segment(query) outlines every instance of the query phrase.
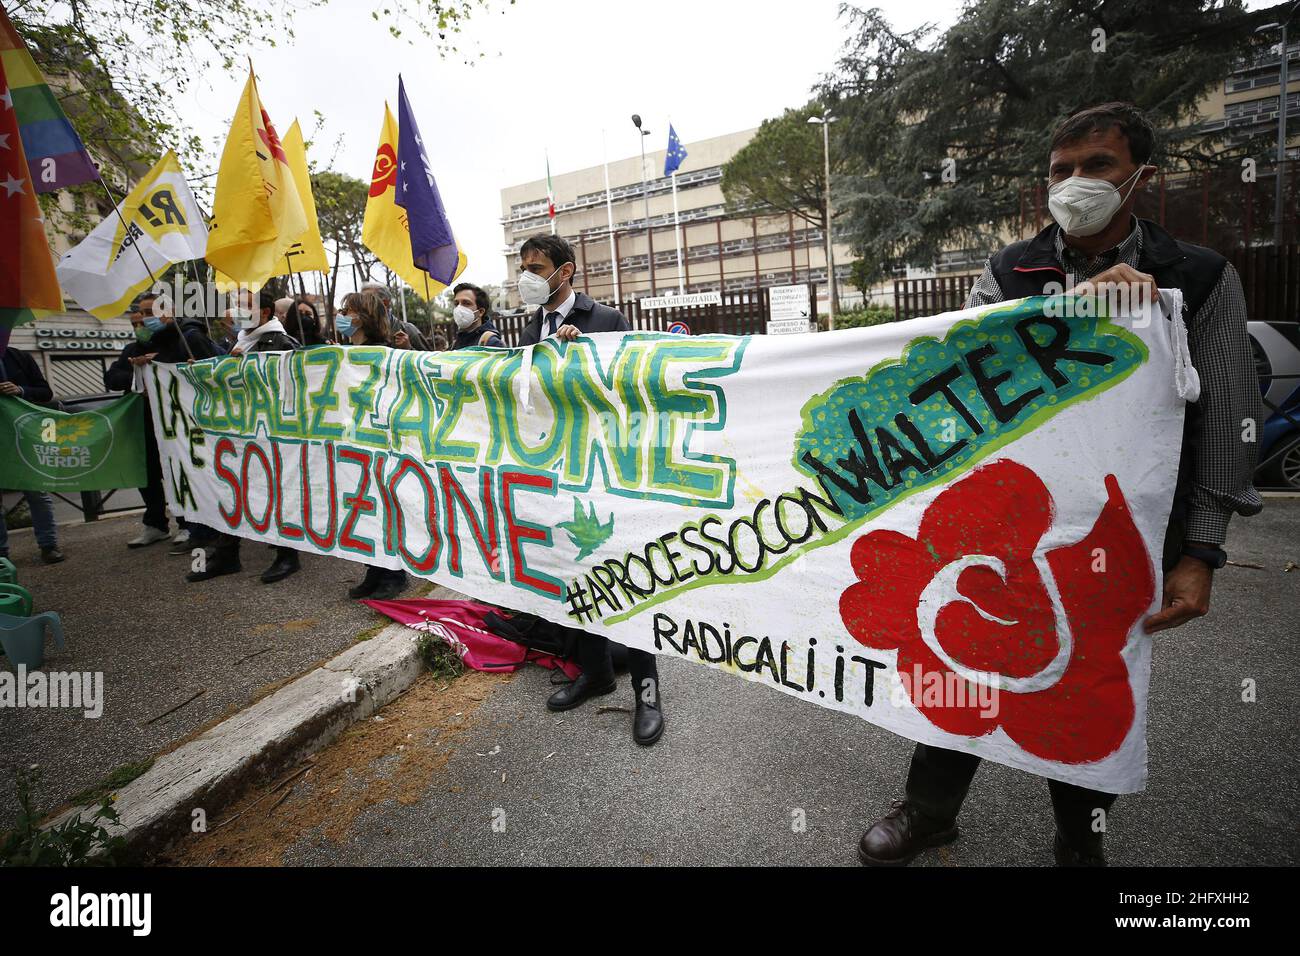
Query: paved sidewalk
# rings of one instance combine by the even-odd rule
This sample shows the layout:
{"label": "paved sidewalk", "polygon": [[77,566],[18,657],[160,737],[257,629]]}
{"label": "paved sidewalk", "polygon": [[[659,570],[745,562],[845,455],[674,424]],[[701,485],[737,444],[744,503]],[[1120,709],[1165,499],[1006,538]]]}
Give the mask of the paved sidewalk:
{"label": "paved sidewalk", "polygon": [[[11,532],[10,545],[21,583],[32,591],[39,610],[57,610],[63,621],[68,645],[47,657],[47,670],[103,671],[106,702],[103,717],[86,720],[80,711],[0,709],[0,767],[41,765],[38,806],[49,811],[99,782],[118,767],[152,758],[216,719],[241,710],[268,689],[349,648],[359,635],[390,622],[345,594],[364,572],[359,564],[304,555],[302,572],[272,586],[261,585],[258,576],[271,559],[270,548],[247,541],[242,545],[244,572],[191,586],[183,580],[189,558],[168,555],[166,542],[131,551],[124,543],[139,531],[139,516],[122,516],[91,523],[72,522],[59,528],[66,561],[58,566],[42,566],[30,529]],[[8,771],[0,775],[0,832],[13,823],[17,811]],[[0,667],[13,670],[6,658],[0,658]]]}

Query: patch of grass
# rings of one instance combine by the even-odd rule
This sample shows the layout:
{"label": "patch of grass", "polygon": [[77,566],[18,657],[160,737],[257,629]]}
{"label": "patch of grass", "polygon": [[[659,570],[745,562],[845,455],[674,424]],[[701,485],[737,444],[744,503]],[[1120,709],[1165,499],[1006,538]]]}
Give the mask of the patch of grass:
{"label": "patch of grass", "polygon": [[432,673],[436,676],[446,678],[455,678],[465,672],[465,665],[455,648],[435,634],[426,633],[421,635],[417,642],[417,649],[421,658]]}
{"label": "patch of grass", "polygon": [[381,622],[358,633],[354,639],[358,642],[367,641],[377,636],[393,622],[385,617]]}
{"label": "patch of grass", "polygon": [[39,823],[40,817],[33,806],[32,791],[38,778],[38,772],[18,770],[15,774],[15,791],[19,806],[17,823],[14,829],[0,836],[0,867],[22,867],[39,866],[58,867],[114,865],[126,847],[122,836],[110,836],[105,826],[119,823],[119,817],[108,796],[103,797],[98,808],[88,820],[76,816],[57,826],[42,828]]}
{"label": "patch of grass", "polygon": [[154,757],[143,761],[123,764],[110,772],[101,782],[78,793],[71,798],[71,803],[78,804],[91,802],[122,788],[147,772],[155,763]]}

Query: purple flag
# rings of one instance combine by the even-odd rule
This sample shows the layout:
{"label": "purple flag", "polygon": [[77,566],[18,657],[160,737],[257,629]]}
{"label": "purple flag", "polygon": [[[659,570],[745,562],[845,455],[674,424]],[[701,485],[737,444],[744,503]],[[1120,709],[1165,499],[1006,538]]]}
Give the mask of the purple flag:
{"label": "purple flag", "polygon": [[460,255],[421,138],[399,75],[398,119],[399,133],[395,202],[407,212],[414,264],[432,279],[448,286],[456,276]]}

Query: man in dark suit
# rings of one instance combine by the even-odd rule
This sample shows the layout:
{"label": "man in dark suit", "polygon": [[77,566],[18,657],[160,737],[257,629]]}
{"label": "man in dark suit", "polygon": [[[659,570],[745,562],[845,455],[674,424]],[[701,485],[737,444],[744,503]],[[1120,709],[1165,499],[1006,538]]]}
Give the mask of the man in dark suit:
{"label": "man in dark suit", "polygon": [[[537,309],[522,333],[521,346],[533,345],[551,336],[566,342],[591,333],[629,331],[632,326],[620,312],[573,290],[571,283],[577,265],[571,244],[558,236],[540,236],[527,239],[521,249],[520,295],[524,303]],[[617,688],[610,643],[605,637],[572,628],[575,632],[582,675],[549,697],[547,707],[554,712],[575,708],[589,698],[611,693]],[[627,649],[627,660],[635,694],[634,739],[639,744],[650,747],[663,734],[663,720],[655,655],[636,649]]]}

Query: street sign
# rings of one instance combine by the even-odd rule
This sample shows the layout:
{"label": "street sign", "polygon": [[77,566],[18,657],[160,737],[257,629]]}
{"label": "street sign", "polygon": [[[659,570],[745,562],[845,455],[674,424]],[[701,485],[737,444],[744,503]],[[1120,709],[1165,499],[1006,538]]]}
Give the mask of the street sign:
{"label": "street sign", "polygon": [[767,335],[775,335],[807,333],[813,331],[812,323],[807,319],[785,319],[777,321],[768,321],[767,326]]}
{"label": "street sign", "polygon": [[768,290],[769,302],[769,320],[767,324],[767,334],[774,335],[807,333],[813,330],[811,320],[812,312],[807,285],[774,286]]}
{"label": "street sign", "polygon": [[690,335],[691,331],[690,327],[687,323],[680,321],[675,321],[668,327],[668,332],[673,334]]}
{"label": "street sign", "polygon": [[721,294],[717,292],[704,292],[691,294],[648,297],[640,300],[639,307],[643,310],[652,310],[664,308],[675,308],[694,307],[712,305],[721,305]]}
{"label": "street sign", "polygon": [[812,315],[808,285],[789,285],[772,287],[768,290],[770,311],[769,320],[774,323],[790,320],[801,319],[806,324]]}

